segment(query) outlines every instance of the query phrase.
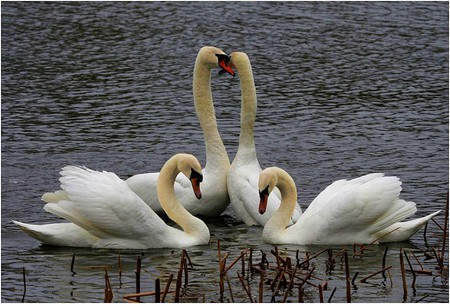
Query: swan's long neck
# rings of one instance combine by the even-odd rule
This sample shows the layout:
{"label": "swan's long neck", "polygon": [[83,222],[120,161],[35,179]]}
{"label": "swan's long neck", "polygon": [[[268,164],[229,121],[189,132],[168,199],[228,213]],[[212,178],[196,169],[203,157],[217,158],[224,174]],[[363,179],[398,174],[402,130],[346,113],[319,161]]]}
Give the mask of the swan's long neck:
{"label": "swan's long neck", "polygon": [[175,179],[180,172],[177,167],[178,158],[172,157],[163,167],[160,173],[157,184],[157,190],[158,196],[161,206],[169,218],[179,225],[187,235],[198,236],[203,236],[206,234],[209,239],[209,230],[204,222],[189,213],[177,199],[174,188]]}
{"label": "swan's long neck", "polygon": [[211,85],[211,69],[202,63],[201,57],[198,57],[195,64],[194,70],[193,91],[195,107],[198,119],[200,123],[204,136],[206,151],[206,167],[228,168],[230,164],[227,152],[222,140],[218,131],[212,96]]}
{"label": "swan's long neck", "polygon": [[238,154],[243,153],[256,153],[254,139],[254,125],[256,117],[257,103],[256,90],[251,65],[249,59],[245,56],[245,60],[241,60],[236,66],[240,80],[241,90],[241,128],[240,132]]}
{"label": "swan's long neck", "polygon": [[296,186],[292,178],[284,171],[280,169],[276,168],[276,173],[278,177],[278,181],[276,186],[280,191],[282,197],[280,205],[278,209],[268,221],[265,225],[263,235],[264,233],[266,237],[270,237],[272,235],[277,238],[281,237],[287,225],[289,225],[291,217],[295,209],[297,201],[297,193]]}

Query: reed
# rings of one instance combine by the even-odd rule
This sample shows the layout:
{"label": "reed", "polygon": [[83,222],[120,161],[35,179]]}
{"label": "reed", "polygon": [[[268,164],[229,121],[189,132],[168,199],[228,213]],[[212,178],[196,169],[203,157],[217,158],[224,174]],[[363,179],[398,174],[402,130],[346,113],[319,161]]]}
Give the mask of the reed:
{"label": "reed", "polygon": [[113,299],[113,294],[110,282],[109,277],[107,270],[107,268],[105,268],[105,284],[104,299],[104,303],[111,303]]}
{"label": "reed", "polygon": [[370,274],[369,276],[365,277],[359,281],[362,283],[366,283],[366,282],[368,279],[373,277],[377,275],[378,274],[383,273],[388,270],[392,268],[392,266],[389,266],[387,267],[375,272],[375,273]]}
{"label": "reed", "polygon": [[400,249],[399,255],[400,263],[400,267],[402,279],[403,293],[403,300],[406,301],[408,293],[406,279],[404,264],[403,255],[403,251],[401,247]]}
{"label": "reed", "polygon": [[345,273],[346,275],[346,297],[347,303],[349,303],[351,302],[351,298],[350,275],[347,251],[344,251]]}
{"label": "reed", "polygon": [[166,296],[169,292],[169,290],[171,283],[173,279],[173,274],[170,274],[169,278],[166,284],[166,286],[162,295],[161,302],[163,303],[165,302],[165,298]]}
{"label": "reed", "polygon": [[72,275],[73,276],[77,275],[76,274],[75,270],[74,272],[75,256],[76,258],[75,252],[72,257],[71,266],[70,271],[71,269]]}
{"label": "reed", "polygon": [[22,267],[22,271],[23,283],[23,293],[21,302],[24,303],[26,294],[26,274],[25,267]]}

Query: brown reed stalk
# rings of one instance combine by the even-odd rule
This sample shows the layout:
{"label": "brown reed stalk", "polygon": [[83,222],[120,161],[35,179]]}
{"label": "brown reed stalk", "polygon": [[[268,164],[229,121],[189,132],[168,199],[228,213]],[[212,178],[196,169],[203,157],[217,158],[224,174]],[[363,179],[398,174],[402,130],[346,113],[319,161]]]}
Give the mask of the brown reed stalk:
{"label": "brown reed stalk", "polygon": [[273,247],[275,248],[274,251],[272,249],[271,252],[276,258],[277,271],[280,267],[280,265],[281,257],[279,255],[278,251],[278,247],[277,246]]}
{"label": "brown reed stalk", "polygon": [[311,276],[315,269],[315,267],[312,267],[309,272],[305,278],[306,279],[302,279],[302,281],[299,285],[299,291],[298,298],[298,302],[301,303],[303,302],[303,285],[308,282],[308,280]]}
{"label": "brown reed stalk", "polygon": [[180,263],[180,267],[182,267],[184,271],[184,286],[187,286],[188,284],[188,276],[187,259],[187,252],[183,249],[182,255]]}
{"label": "brown reed stalk", "polygon": [[367,279],[371,278],[375,276],[380,273],[383,273],[393,267],[391,266],[389,266],[387,267],[375,272],[375,273],[370,274],[369,276],[365,277],[359,281],[362,283],[366,283]]}
{"label": "brown reed stalk", "polygon": [[345,270],[346,276],[346,297],[347,303],[349,303],[351,302],[351,298],[350,275],[348,260],[348,255],[346,250],[344,253]]}
{"label": "brown reed stalk", "polygon": [[[308,267],[309,265],[309,261],[315,258],[323,253],[327,251],[327,249],[325,249],[316,254],[310,257],[309,256],[308,254],[307,256],[308,258],[304,261],[300,263],[299,262],[299,267],[306,263],[308,263]],[[310,267],[306,268],[307,269]],[[305,269],[304,267],[303,269]]]}
{"label": "brown reed stalk", "polygon": [[259,287],[258,298],[258,303],[262,303],[263,302],[264,286],[264,275],[262,272],[260,275]]}
{"label": "brown reed stalk", "polygon": [[155,280],[155,303],[160,303],[161,301],[160,283],[160,280],[161,279],[157,278]]}
{"label": "brown reed stalk", "polygon": [[402,279],[403,289],[403,300],[406,301],[408,292],[407,289],[406,277],[405,272],[403,257],[403,251],[401,247],[400,250],[399,256],[400,260],[400,266]]}
{"label": "brown reed stalk", "polygon": [[218,248],[218,254],[219,272],[219,280],[220,298],[221,303],[223,300],[224,288],[225,290],[224,281],[224,263],[222,263],[221,250],[220,241],[219,239],[217,244]]}
{"label": "brown reed stalk", "polygon": [[337,289],[337,287],[335,287],[332,292],[329,298],[328,299],[328,303],[331,303],[331,301]]}
{"label": "brown reed stalk", "polygon": [[176,285],[175,294],[175,300],[173,300],[177,303],[181,301],[178,300],[180,299],[180,295],[181,283],[183,270],[181,269],[178,270]]}
{"label": "brown reed stalk", "polygon": [[253,273],[253,262],[252,260],[253,256],[252,258],[253,254],[253,250],[254,249],[250,248],[249,258],[248,265],[249,263],[248,268],[251,274]]}
{"label": "brown reed stalk", "polygon": [[352,286],[356,286],[355,283],[356,279],[359,274],[359,272],[356,272],[353,277],[351,282]]}
{"label": "brown reed stalk", "polygon": [[[139,256],[137,256],[136,267],[135,278],[136,276],[136,293],[140,293],[140,285],[141,267],[141,257]],[[139,301],[140,301],[140,297],[136,297],[136,300]]]}
{"label": "brown reed stalk", "polygon": [[111,303],[113,298],[113,294],[109,278],[108,273],[106,267],[105,270],[105,288],[104,303]]}
{"label": "brown reed stalk", "polygon": [[433,218],[431,218],[431,221],[443,232],[444,232],[444,228]]}
{"label": "brown reed stalk", "polygon": [[[382,268],[383,270],[386,266],[386,259],[388,251],[388,247],[386,247],[384,253],[382,263]],[[383,271],[382,274],[384,280],[386,280],[385,271]]]}
{"label": "brown reed stalk", "polygon": [[[227,272],[240,260],[244,261],[244,256],[247,252],[247,250],[242,252],[241,252],[240,256],[233,261],[225,270],[224,272],[226,273]],[[243,275],[245,275],[245,268],[243,265],[244,272],[243,270]]]}
{"label": "brown reed stalk", "polygon": [[122,284],[121,280],[122,272],[121,254],[119,252],[118,259],[118,268],[119,278],[119,282],[120,286]]}
{"label": "brown reed stalk", "polygon": [[385,237],[390,234],[394,232],[400,228],[401,227],[398,227],[392,230],[387,233],[386,233],[374,240],[370,243],[366,245],[361,247],[359,251],[355,252],[353,255],[353,257],[358,254],[362,253],[363,251],[367,249],[367,247],[377,242],[384,237]]}
{"label": "brown reed stalk", "polygon": [[169,291],[170,286],[173,279],[173,274],[170,274],[169,278],[166,284],[166,286],[164,290],[164,292],[162,296],[161,301],[162,302],[164,303],[165,302],[165,298],[167,294]]}
{"label": "brown reed stalk", "polygon": [[235,303],[233,295],[233,293],[229,278],[227,273],[225,273],[225,277],[227,282],[228,287],[232,302]]}
{"label": "brown reed stalk", "polygon": [[244,279],[244,278],[237,270],[237,275],[244,289],[244,290],[247,294],[250,300],[250,302],[254,302],[253,301],[250,290],[246,285]]}
{"label": "brown reed stalk", "polygon": [[318,285],[319,295],[319,301],[320,303],[324,303],[323,292],[323,288],[321,284]]}
{"label": "brown reed stalk", "polygon": [[286,270],[286,268],[280,268],[281,274],[279,277],[279,279],[276,277],[275,280],[278,280],[276,287],[272,294],[271,302],[275,302],[275,297],[278,293],[280,287],[281,281],[283,281]]}
{"label": "brown reed stalk", "polygon": [[289,293],[293,288],[295,279],[295,275],[297,271],[298,267],[298,265],[296,265],[290,276],[290,279],[288,287],[285,292],[285,294],[282,302],[286,302]]}
{"label": "brown reed stalk", "polygon": [[112,268],[112,266],[108,265],[92,265],[88,266],[83,266],[79,268],[86,269],[103,269]]}
{"label": "brown reed stalk", "polygon": [[23,284],[24,288],[21,302],[24,303],[26,292],[26,274],[25,267],[22,267],[22,268]]}
{"label": "brown reed stalk", "polygon": [[414,290],[415,288],[416,276],[416,272],[415,272],[409,259],[406,252],[405,251],[403,252],[407,262],[410,268],[410,272],[411,271],[413,276],[413,280],[411,284],[411,286]]}
{"label": "brown reed stalk", "polygon": [[71,266],[70,271],[71,269],[72,275],[72,276],[76,275],[76,272],[74,270],[75,256],[76,258],[75,252],[72,257]]}
{"label": "brown reed stalk", "polygon": [[446,199],[446,207],[444,225],[444,231],[442,247],[442,254],[441,252],[442,260],[442,265],[444,262],[445,258],[447,233],[448,224],[449,210],[449,192],[447,192]]}
{"label": "brown reed stalk", "polygon": [[[241,262],[241,271],[244,276],[245,276],[246,271],[245,270],[245,263],[244,252],[242,252],[241,253],[241,257],[242,255]],[[245,252],[246,253],[248,250],[248,248]]]}

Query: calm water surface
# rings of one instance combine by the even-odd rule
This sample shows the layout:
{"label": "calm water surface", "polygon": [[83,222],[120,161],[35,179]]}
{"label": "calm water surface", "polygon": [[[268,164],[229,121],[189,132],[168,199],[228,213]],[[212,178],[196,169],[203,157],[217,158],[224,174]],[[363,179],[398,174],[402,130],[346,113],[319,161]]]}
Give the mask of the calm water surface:
{"label": "calm water surface", "polygon": [[[161,277],[164,284],[170,274],[176,274],[181,251],[168,249],[139,252],[122,252],[123,274],[120,285],[117,270],[118,251],[46,247],[22,233],[11,223],[11,219],[32,223],[47,223],[59,220],[44,211],[40,196],[59,187],[59,169],[66,164],[83,165],[94,169],[112,171],[123,178],[139,173],[157,171],[170,156],[178,152],[194,153],[204,164],[205,156],[202,134],[195,116],[192,98],[192,71],[197,52],[203,45],[214,45],[228,52],[245,51],[252,61],[258,96],[258,108],[255,137],[259,160],[263,167],[275,165],[286,169],[297,183],[300,204],[304,210],[315,196],[335,179],[356,177],[373,171],[399,176],[403,182],[403,198],[417,202],[418,217],[444,208],[448,184],[448,2],[377,2],[373,3],[319,2],[165,2],[91,2],[45,3],[3,2],[2,7],[2,172],[1,176],[2,278],[2,302],[16,302],[22,299],[22,266],[27,270],[27,302],[103,302],[104,271],[82,268],[91,265],[111,265],[110,273],[115,302],[121,302],[123,294],[134,292],[134,272],[137,255],[143,255],[143,291],[151,291],[156,277]],[[261,227],[248,227],[235,221],[231,208],[219,219],[207,221],[212,233],[211,245],[188,249],[194,265],[184,301],[218,301],[217,239],[233,260],[247,247],[255,248],[256,259],[260,258],[259,248],[269,254],[272,247],[261,243]],[[240,98],[239,79],[214,74],[212,82],[219,129],[232,160],[237,149],[239,130]],[[403,302],[398,257],[400,246],[423,257],[422,250],[428,250],[420,232],[407,244],[389,244],[387,264],[393,265],[393,284],[378,278],[370,284],[360,284],[352,291],[353,302]],[[415,290],[410,290],[406,301],[448,302],[448,280],[433,269],[433,263],[424,266],[433,270],[433,276],[419,276]],[[330,274],[326,274],[324,257],[315,261],[323,279],[330,281],[325,297],[337,286],[333,301],[345,302],[345,284],[342,263]],[[379,270],[385,246],[372,246],[373,250],[360,259],[350,259],[352,275],[358,270],[361,277]],[[283,254],[295,257],[295,251],[318,253],[321,247],[282,246]],[[237,302],[249,301],[233,271],[230,277]],[[427,234],[430,245],[438,245],[440,229],[430,223]],[[305,301],[319,301],[318,292],[308,289]],[[70,262],[75,252],[77,275],[70,273]],[[435,218],[442,225],[445,219],[442,214]],[[252,282],[257,289],[258,275]],[[271,301],[268,292],[264,300]]]}

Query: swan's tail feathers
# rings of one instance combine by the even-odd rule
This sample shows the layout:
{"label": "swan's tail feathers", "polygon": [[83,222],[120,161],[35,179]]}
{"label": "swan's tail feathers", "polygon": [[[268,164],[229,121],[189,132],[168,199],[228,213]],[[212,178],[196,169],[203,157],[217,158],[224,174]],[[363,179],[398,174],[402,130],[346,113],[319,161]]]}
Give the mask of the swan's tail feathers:
{"label": "swan's tail feathers", "polygon": [[68,199],[68,195],[66,191],[61,190],[57,190],[59,191],[53,192],[44,193],[40,200],[42,200],[47,203],[57,203],[62,200],[66,200]]}
{"label": "swan's tail feathers", "polygon": [[439,214],[441,210],[439,210],[427,216],[412,220],[409,221],[396,223],[374,234],[374,238],[382,238],[378,241],[385,243],[386,242],[401,242],[409,240],[412,236],[426,224],[430,219]]}
{"label": "swan's tail feathers", "polygon": [[59,246],[82,247],[91,247],[98,239],[80,227],[72,223],[62,223],[38,225],[32,224],[28,224],[13,220],[12,222],[17,225],[23,232],[45,244]]}
{"label": "swan's tail feathers", "polygon": [[397,199],[392,205],[376,223],[376,225],[379,229],[383,229],[410,216],[414,215],[418,211],[415,203],[410,201],[406,201],[401,199]]}

